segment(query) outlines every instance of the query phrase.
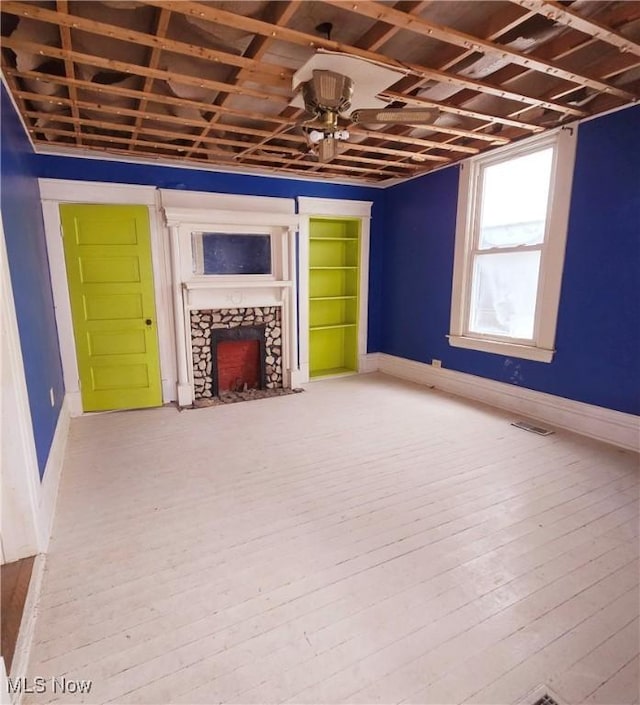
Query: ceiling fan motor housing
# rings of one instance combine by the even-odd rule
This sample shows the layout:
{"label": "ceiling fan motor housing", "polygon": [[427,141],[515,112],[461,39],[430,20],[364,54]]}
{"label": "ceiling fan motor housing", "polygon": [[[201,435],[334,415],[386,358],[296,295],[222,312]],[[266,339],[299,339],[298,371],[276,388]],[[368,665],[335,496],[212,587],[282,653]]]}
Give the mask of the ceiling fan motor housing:
{"label": "ceiling fan motor housing", "polygon": [[350,108],[353,91],[353,81],[349,77],[332,71],[314,70],[311,79],[303,84],[302,92],[305,105],[310,112],[321,113],[328,111],[340,113]]}

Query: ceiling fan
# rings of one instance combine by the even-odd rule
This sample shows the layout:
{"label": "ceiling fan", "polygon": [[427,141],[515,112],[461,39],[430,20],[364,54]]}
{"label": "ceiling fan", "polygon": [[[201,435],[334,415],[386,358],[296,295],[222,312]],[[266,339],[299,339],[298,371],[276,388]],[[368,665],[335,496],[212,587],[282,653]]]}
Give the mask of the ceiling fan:
{"label": "ceiling fan", "polygon": [[[331,69],[310,67],[312,75],[307,80],[299,82],[296,87],[301,95],[306,115],[298,123],[306,134],[312,151],[321,162],[329,161],[341,152],[340,142],[348,142],[350,135],[346,127],[350,124],[369,124],[432,125],[438,115],[438,109],[424,108],[387,107],[381,100],[372,98],[399,79],[396,72],[369,65],[368,74],[361,80],[367,84],[356,102],[353,95],[357,92],[358,82],[348,75]],[[342,56],[342,63],[363,62],[359,58]],[[383,107],[360,107],[353,104],[363,102],[364,97],[364,104],[373,103]]]}

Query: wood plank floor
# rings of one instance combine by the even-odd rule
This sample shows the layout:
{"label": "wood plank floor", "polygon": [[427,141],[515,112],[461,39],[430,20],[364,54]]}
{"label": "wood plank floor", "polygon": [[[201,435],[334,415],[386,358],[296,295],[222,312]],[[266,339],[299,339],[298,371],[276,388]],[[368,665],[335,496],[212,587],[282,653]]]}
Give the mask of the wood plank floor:
{"label": "wood plank floor", "polygon": [[147,703],[516,703],[544,683],[566,703],[638,704],[638,498],[639,472],[637,455],[562,432],[544,438],[512,427],[507,414],[376,374],[313,383],[304,394],[182,412],[167,408],[84,417],[73,421],[51,550],[46,571],[29,675],[92,680],[91,693],[31,695],[26,702]]}
{"label": "wood plank floor", "polygon": [[10,673],[30,582],[35,557],[33,556],[2,565],[0,569],[0,582],[1,604],[0,614],[1,636],[1,654],[4,660],[7,673]]}

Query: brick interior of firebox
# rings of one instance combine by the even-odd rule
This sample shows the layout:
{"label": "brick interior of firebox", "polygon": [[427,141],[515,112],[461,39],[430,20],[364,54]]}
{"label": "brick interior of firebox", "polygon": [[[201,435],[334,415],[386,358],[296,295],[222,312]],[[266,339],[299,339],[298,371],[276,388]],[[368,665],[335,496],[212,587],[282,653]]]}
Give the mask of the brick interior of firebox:
{"label": "brick interior of firebox", "polygon": [[242,391],[248,389],[258,389],[260,385],[260,346],[258,340],[230,340],[218,342],[217,350],[218,391]]}

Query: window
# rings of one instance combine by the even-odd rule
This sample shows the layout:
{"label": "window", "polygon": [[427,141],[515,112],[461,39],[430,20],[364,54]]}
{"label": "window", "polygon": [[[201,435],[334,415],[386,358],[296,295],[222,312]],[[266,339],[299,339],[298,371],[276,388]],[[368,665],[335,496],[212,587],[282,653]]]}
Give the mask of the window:
{"label": "window", "polygon": [[554,351],[555,334],[565,247],[575,147],[575,129],[563,128],[550,135],[470,160],[462,166],[458,206],[450,337],[450,345],[551,363]]}

